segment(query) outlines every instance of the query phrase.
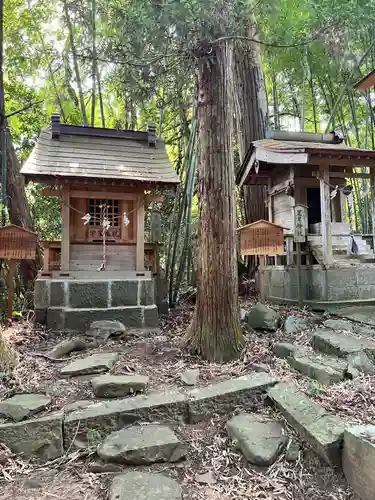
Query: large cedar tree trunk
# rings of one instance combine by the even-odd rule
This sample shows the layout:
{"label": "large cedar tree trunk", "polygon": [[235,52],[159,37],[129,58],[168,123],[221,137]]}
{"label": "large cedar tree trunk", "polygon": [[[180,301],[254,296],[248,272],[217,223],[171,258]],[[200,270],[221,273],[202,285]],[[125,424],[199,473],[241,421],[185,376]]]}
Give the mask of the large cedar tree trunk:
{"label": "large cedar tree trunk", "polygon": [[211,361],[221,362],[233,359],[239,355],[243,343],[243,339],[240,322],[237,290],[238,286],[236,252],[236,218],[235,211],[236,205],[232,140],[233,123],[231,83],[229,76],[231,65],[231,48],[226,44],[220,46],[200,47],[196,50],[198,83],[198,180],[200,215],[197,289],[196,307],[193,320],[185,338],[187,347],[192,351]]}
{"label": "large cedar tree trunk", "polygon": [[[234,95],[239,153],[241,164],[252,141],[265,138],[267,107],[267,96],[261,64],[260,45],[249,41],[240,41],[236,43],[234,62]],[[264,186],[258,185],[254,186],[244,186],[243,195],[247,223],[253,222],[260,219],[268,219],[268,212],[265,205],[266,197],[266,190]],[[249,12],[249,21],[244,34],[251,38],[255,38],[257,30],[256,22],[253,14]]]}

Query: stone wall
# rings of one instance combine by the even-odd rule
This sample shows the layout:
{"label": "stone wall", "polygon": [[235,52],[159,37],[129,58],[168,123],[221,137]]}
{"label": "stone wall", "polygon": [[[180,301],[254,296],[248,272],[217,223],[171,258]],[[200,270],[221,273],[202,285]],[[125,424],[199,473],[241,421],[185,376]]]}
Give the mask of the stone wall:
{"label": "stone wall", "polygon": [[52,330],[85,331],[92,322],[98,320],[118,320],[128,327],[141,328],[150,328],[157,327],[159,323],[158,310],[155,304],[154,289],[153,279],[114,280],[96,280],[38,279],[35,284],[34,302],[37,321],[43,323]]}
{"label": "stone wall", "polygon": [[[364,299],[375,299],[375,264],[357,264],[354,266],[335,266],[324,268],[320,265],[308,266],[301,266],[302,279],[303,301],[348,301]],[[265,268],[264,274],[265,292],[266,298],[290,301],[298,301],[298,285],[297,268],[293,266],[269,266]]]}

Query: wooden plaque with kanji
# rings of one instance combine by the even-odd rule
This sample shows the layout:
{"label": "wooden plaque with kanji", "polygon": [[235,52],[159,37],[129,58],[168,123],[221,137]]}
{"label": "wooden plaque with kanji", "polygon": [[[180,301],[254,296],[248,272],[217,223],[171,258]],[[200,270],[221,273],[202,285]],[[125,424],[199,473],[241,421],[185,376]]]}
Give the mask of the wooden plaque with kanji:
{"label": "wooden plaque with kanji", "polygon": [[279,255],[284,254],[284,228],[264,220],[260,220],[237,229],[240,235],[240,251],[241,255],[256,255],[260,256],[273,255]]}
{"label": "wooden plaque with kanji", "polygon": [[13,225],[0,228],[0,259],[11,259],[18,260],[29,259],[33,260],[36,256],[37,240],[37,235],[29,230]]}

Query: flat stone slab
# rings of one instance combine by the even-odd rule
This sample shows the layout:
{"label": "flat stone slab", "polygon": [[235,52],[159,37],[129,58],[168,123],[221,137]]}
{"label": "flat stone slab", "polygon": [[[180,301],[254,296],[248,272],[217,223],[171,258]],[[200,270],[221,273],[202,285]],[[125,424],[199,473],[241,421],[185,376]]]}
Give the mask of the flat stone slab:
{"label": "flat stone slab", "polygon": [[284,327],[285,333],[290,334],[302,331],[309,330],[310,326],[307,320],[304,319],[297,316],[288,316],[285,321]]}
{"label": "flat stone slab", "polygon": [[287,360],[290,366],[310,378],[316,380],[320,383],[328,386],[340,382],[344,380],[347,367],[347,362],[341,359],[331,356],[320,354],[298,354],[298,353],[293,356],[288,358]]}
{"label": "flat stone slab", "polygon": [[260,394],[265,392],[267,388],[277,383],[277,380],[266,373],[254,373],[256,374],[247,375],[204,387],[191,390],[188,394],[189,402],[189,423],[196,423],[211,417],[212,413],[229,414],[238,407],[242,406],[249,410],[253,408],[255,403],[258,399]]}
{"label": "flat stone slab", "polygon": [[277,342],[279,343],[275,343],[272,347],[272,350],[276,357],[280,358],[281,359],[286,359],[294,355],[297,351],[302,352],[304,347],[293,344],[284,342]]}
{"label": "flat stone slab", "polygon": [[25,458],[36,458],[43,462],[45,462],[59,457],[63,454],[62,413],[33,420],[29,420],[21,422],[4,424],[0,425],[0,442],[4,443],[13,453],[21,454]]}
{"label": "flat stone slab", "polygon": [[0,402],[0,416],[12,419],[13,421],[18,422],[30,417],[35,414],[44,409],[51,403],[51,397],[41,394],[17,394],[10,398]]}
{"label": "flat stone slab", "polygon": [[347,357],[349,354],[360,351],[364,351],[369,357],[374,358],[375,356],[375,342],[370,340],[370,339],[358,337],[347,333],[339,333],[332,331],[323,329],[319,329],[312,335],[311,343],[314,350],[340,357]]}
{"label": "flat stone slab", "polygon": [[161,474],[144,473],[136,471],[132,471],[114,477],[111,484],[109,494],[109,500],[182,500],[182,490],[178,483],[174,480]]}
{"label": "flat stone slab", "polygon": [[87,335],[91,336],[103,342],[109,339],[110,337],[123,335],[127,331],[123,323],[117,321],[105,320],[100,321],[96,321],[91,324],[87,332]]}
{"label": "flat stone slab", "polygon": [[342,457],[342,465],[344,474],[349,484],[358,495],[364,500],[373,500],[375,497],[375,477],[374,473],[375,455],[375,426],[371,425],[360,425],[346,429],[344,435],[344,443]]}
{"label": "flat stone slab", "polygon": [[119,359],[119,353],[108,353],[104,352],[102,353],[95,354],[88,357],[76,360],[62,368],[60,372],[64,376],[73,376],[86,375],[100,373],[105,372],[112,368]]}
{"label": "flat stone slab", "polygon": [[95,378],[91,381],[93,390],[96,397],[101,398],[116,398],[139,392],[144,392],[149,381],[149,377],[140,375],[104,375]]}
{"label": "flat stone slab", "polygon": [[235,442],[236,448],[240,450],[244,456],[246,460],[252,464],[260,466],[269,466],[273,464],[288,443],[288,439],[284,432],[284,428],[280,422],[272,421],[262,421],[259,415],[243,413],[235,416],[227,422],[226,426],[228,434]]}
{"label": "flat stone slab", "polygon": [[347,370],[350,375],[354,378],[362,373],[370,375],[375,375],[375,364],[368,356],[364,351],[360,351],[349,354],[347,358],[348,365]]}
{"label": "flat stone slab", "polygon": [[324,327],[337,331],[343,331],[352,332],[353,330],[353,324],[349,321],[342,319],[330,319],[323,322]]}
{"label": "flat stone slab", "polygon": [[340,418],[327,412],[324,408],[314,402],[292,384],[282,382],[268,390],[268,395],[272,401],[283,414],[292,427],[300,434],[302,438],[306,439],[315,451],[325,462],[331,466],[340,466],[341,460],[341,450],[344,432],[344,423]]}
{"label": "flat stone slab", "polygon": [[147,396],[141,395],[128,398],[105,401],[91,405],[91,406],[71,412],[66,416],[64,424],[65,445],[68,449],[75,435],[74,447],[86,447],[89,443],[91,433],[102,439],[112,432],[119,430],[130,424],[142,419],[148,421],[156,421],[161,423],[170,422],[175,422],[179,423],[187,417],[187,399],[185,395],[176,391],[177,392],[159,393],[154,393]]}
{"label": "flat stone slab", "polygon": [[186,446],[181,443],[175,434],[169,427],[155,424],[134,426],[110,434],[98,448],[97,453],[103,461],[134,465],[144,465],[162,462],[177,462],[186,456],[187,450]]}

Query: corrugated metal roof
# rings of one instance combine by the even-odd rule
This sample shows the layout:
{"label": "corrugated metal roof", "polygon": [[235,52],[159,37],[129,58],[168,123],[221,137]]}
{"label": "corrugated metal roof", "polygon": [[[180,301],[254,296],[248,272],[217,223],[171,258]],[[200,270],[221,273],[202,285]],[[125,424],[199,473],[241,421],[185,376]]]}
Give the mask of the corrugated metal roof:
{"label": "corrugated metal roof", "polygon": [[263,148],[272,151],[303,153],[311,153],[315,152],[320,153],[326,152],[327,153],[338,154],[342,153],[351,156],[362,156],[375,157],[375,151],[350,147],[342,143],[337,144],[310,142],[286,141],[271,139],[265,139],[256,141],[251,144],[256,148]]}
{"label": "corrugated metal roof", "polygon": [[67,178],[92,178],[137,181],[148,183],[171,184],[179,184],[179,179],[168,157],[163,141],[157,140],[156,147],[151,147],[145,142],[121,138],[107,137],[97,137],[63,134],[57,139],[52,139],[50,130],[44,129],[41,133],[34,149],[20,171],[29,179],[48,176]]}

